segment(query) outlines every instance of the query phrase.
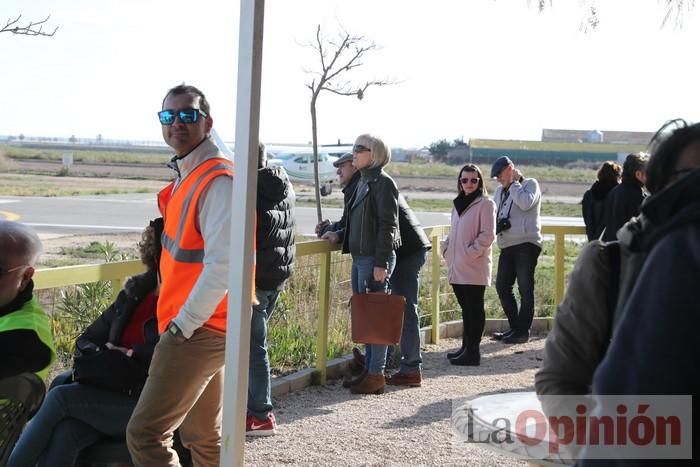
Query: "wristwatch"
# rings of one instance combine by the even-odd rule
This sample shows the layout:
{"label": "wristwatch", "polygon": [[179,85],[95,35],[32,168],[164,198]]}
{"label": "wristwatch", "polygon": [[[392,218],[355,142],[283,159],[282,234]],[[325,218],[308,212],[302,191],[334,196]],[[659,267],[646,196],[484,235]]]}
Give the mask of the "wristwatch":
{"label": "wristwatch", "polygon": [[167,332],[171,334],[173,337],[180,338],[184,340],[186,338],[185,337],[182,331],[177,325],[174,321],[171,321],[167,328],[166,327]]}

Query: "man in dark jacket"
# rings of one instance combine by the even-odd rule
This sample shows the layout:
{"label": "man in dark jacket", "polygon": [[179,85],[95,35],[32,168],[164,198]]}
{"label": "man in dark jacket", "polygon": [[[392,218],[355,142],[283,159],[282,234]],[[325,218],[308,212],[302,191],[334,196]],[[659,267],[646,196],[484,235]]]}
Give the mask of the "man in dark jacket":
{"label": "man in dark jacket", "polygon": [[422,359],[420,348],[420,322],[418,310],[418,299],[420,282],[419,273],[426,260],[426,254],[431,248],[431,244],[417,218],[403,196],[399,194],[398,200],[399,208],[399,228],[401,240],[401,246],[396,250],[397,262],[390,279],[391,286],[394,293],[405,297],[406,301],[400,345],[402,355],[399,372],[387,377],[385,382],[390,385],[420,386],[422,379],[421,371]]}
{"label": "man in dark jacket", "polygon": [[[333,162],[334,167],[337,169],[336,173],[340,184],[343,188],[344,201],[343,206],[347,205],[355,190],[360,179],[360,173],[352,164],[352,153],[345,153],[340,158]],[[342,229],[346,222],[345,210],[340,220],[332,223],[327,219],[318,224],[315,229],[315,232],[320,239],[326,232],[334,232]]]}
{"label": "man in dark jacket", "polygon": [[646,180],[645,167],[648,160],[648,155],[641,153],[635,153],[627,156],[623,165],[622,178],[621,183],[611,190],[606,197],[606,215],[605,229],[602,240],[607,241],[617,240],[617,231],[634,216],[638,215],[640,206],[647,195],[644,188]]}
{"label": "man in dark jacket", "polygon": [[270,370],[267,339],[269,321],[280,293],[293,268],[295,253],[295,223],[294,216],[295,194],[286,172],[280,167],[267,167],[266,149],[261,145],[259,149],[257,206],[256,261],[255,291],[258,304],[253,306],[251,322],[251,331],[248,400],[248,414],[246,424],[246,434],[250,436],[261,436],[274,435],[276,431],[276,423],[272,411]]}

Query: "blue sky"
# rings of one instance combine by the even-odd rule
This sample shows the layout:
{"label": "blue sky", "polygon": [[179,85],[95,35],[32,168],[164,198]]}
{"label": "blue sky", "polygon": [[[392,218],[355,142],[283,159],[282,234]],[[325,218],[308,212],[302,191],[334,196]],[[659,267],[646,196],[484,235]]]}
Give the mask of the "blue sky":
{"label": "blue sky", "polygon": [[[261,139],[275,143],[304,143],[310,141],[309,93],[305,71],[318,65],[311,50],[300,45],[312,39],[318,23],[330,37],[342,26],[348,31],[365,36],[383,47],[370,55],[357,75],[360,79],[389,78],[399,84],[369,90],[364,100],[325,94],[318,101],[320,142],[350,141],[359,133],[374,132],[394,146],[422,146],[440,138],[473,137],[539,139],[541,127],[654,131],[666,119],[681,117],[699,121],[700,97],[694,86],[698,73],[696,48],[700,38],[698,12],[686,15],[684,29],[660,28],[664,2],[653,0],[598,0],[601,23],[597,32],[585,34],[578,29],[589,0],[557,0],[543,13],[538,13],[535,0],[421,0],[268,0],[266,4],[261,119]],[[36,19],[52,14],[50,23],[60,28],[53,38],[0,35],[0,52],[2,56],[0,134],[93,137],[101,133],[105,138],[159,140],[160,130],[156,117],[165,89],[184,81],[201,87],[210,99],[216,128],[225,140],[232,140],[235,126],[235,94],[239,3],[219,0],[122,0],[118,3],[81,0],[4,0],[0,18],[18,15]]]}

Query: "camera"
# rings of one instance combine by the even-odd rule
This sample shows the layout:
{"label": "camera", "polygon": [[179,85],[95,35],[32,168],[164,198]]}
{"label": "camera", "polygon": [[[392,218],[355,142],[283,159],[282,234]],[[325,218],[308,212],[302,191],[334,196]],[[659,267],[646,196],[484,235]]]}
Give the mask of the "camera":
{"label": "camera", "polygon": [[502,218],[497,220],[496,227],[496,234],[498,234],[511,228],[511,223],[509,218]]}

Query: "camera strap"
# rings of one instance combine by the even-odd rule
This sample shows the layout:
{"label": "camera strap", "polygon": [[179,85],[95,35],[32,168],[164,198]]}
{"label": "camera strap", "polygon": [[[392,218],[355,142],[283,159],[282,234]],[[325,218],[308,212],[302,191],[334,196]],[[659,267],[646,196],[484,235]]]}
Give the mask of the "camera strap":
{"label": "camera strap", "polygon": [[[505,204],[508,199],[510,194],[509,189],[506,189],[501,200],[501,202],[498,211],[498,215],[500,215],[500,213]],[[504,218],[504,219],[508,219],[509,218],[513,203],[512,200],[511,201],[507,214]],[[500,216],[499,219],[501,219]]]}

